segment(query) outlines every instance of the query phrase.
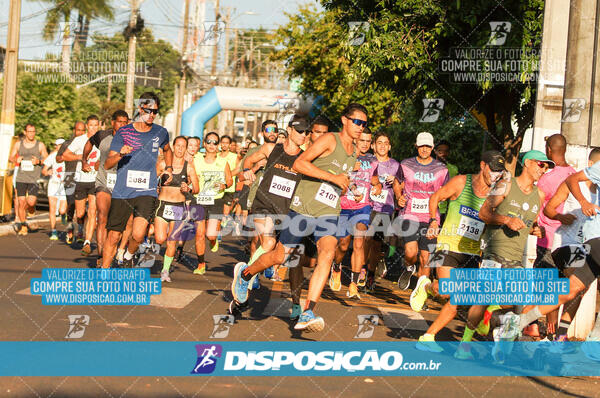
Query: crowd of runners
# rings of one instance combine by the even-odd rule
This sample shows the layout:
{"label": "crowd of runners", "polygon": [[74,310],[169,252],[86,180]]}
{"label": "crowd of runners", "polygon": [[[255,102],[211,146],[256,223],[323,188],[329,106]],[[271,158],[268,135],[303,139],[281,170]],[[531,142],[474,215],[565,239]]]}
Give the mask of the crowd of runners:
{"label": "crowd of runners", "polygon": [[[28,123],[21,138],[14,146],[9,160],[15,165],[15,228],[22,237],[30,231],[26,220],[35,210],[40,174],[49,176],[48,190],[51,240],[61,239],[57,231],[57,218],[66,226],[65,242],[80,249],[83,256],[97,255],[97,267],[135,267],[140,245],[150,239],[165,247],[160,278],[168,284],[173,263],[183,261],[186,241],[194,246],[193,274],[203,275],[212,265],[205,260],[206,249],[217,253],[222,236],[237,235],[249,259],[235,265],[231,287],[232,299],[228,312],[238,316],[250,306],[249,291],[260,287],[259,276],[281,281],[287,271],[293,305],[291,314],[296,329],[314,333],[325,329],[325,320],[314,312],[325,286],[335,292],[342,290],[342,272],[348,272],[347,298],[360,301],[363,294],[377,294],[377,279],[385,277],[393,258],[401,258],[397,290],[411,290],[410,307],[420,313],[433,299],[444,304],[437,318],[415,344],[422,350],[442,351],[434,337],[457,316],[459,308],[439,293],[439,278],[449,278],[452,268],[520,268],[526,266],[524,258],[529,235],[537,236],[537,257],[533,267],[557,268],[561,276],[569,279],[569,292],[556,305],[520,306],[477,305],[469,307],[462,341],[455,356],[466,359],[472,357],[469,344],[475,333],[500,339],[514,339],[523,335],[564,341],[583,294],[600,274],[600,206],[597,188],[600,184],[600,148],[591,149],[586,169],[578,172],[565,161],[566,141],[560,134],[547,137],[545,153],[534,149],[521,155],[515,177],[508,172],[501,152],[490,150],[482,153],[474,174],[462,174],[448,160],[451,144],[421,131],[413,144],[417,155],[400,161],[392,158],[392,138],[387,132],[372,132],[368,126],[368,109],[357,103],[348,104],[338,119],[293,115],[283,127],[271,119],[262,123],[260,142],[239,142],[226,135],[208,132],[202,138],[181,136],[170,139],[168,131],[153,122],[160,109],[160,99],[150,91],[141,95],[134,116],[116,110],[107,129],[100,130],[100,120],[94,115],[74,125],[72,137],[57,140],[50,154],[36,136],[35,126]],[[587,339],[600,340],[600,318]],[[300,299],[306,275],[310,278],[303,305]]]}

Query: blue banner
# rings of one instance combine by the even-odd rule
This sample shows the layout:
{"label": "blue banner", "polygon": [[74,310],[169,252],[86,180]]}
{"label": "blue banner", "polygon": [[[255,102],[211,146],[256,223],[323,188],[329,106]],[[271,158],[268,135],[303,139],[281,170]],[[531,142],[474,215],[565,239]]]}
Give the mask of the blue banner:
{"label": "blue banner", "polygon": [[42,272],[42,278],[32,278],[30,284],[31,295],[42,295],[42,304],[47,305],[146,305],[150,304],[151,295],[160,294],[162,286],[159,278],[150,278],[150,269],[90,269],[68,268],[44,268]]}
{"label": "blue banner", "polygon": [[559,278],[557,269],[533,269],[511,268],[469,269],[459,268],[451,270],[450,278],[443,278],[439,280],[439,291],[441,295],[450,295],[450,302],[454,305],[557,305],[560,295],[566,295],[569,291],[569,280],[565,278]]}
{"label": "blue banner", "polygon": [[[442,342],[417,349],[415,342],[236,342],[222,341],[218,343],[211,342],[0,342],[0,348],[4,359],[0,365],[0,376],[204,376],[352,376],[358,374],[365,376],[600,376],[600,342],[500,342],[474,342],[466,344],[457,342]],[[429,352],[421,349],[438,349],[442,352]]]}

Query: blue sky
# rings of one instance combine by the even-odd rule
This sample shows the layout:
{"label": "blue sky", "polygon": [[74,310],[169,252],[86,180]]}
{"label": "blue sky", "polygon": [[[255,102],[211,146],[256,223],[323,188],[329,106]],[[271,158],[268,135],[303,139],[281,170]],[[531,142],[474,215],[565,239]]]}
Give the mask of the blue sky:
{"label": "blue sky", "polygon": [[[232,28],[273,28],[288,21],[283,12],[294,13],[299,5],[310,3],[320,8],[316,0],[221,0],[220,5],[224,13],[225,7],[232,7]],[[141,11],[146,23],[154,32],[155,36],[169,41],[179,48],[181,39],[180,33],[183,22],[183,0],[144,0],[141,7]],[[51,42],[46,42],[42,39],[41,32],[45,18],[45,14],[21,22],[19,59],[43,59],[46,53],[60,53],[60,47]],[[115,18],[113,22],[98,20],[93,20],[90,26],[90,33],[98,32],[105,34],[110,34],[122,30],[129,20],[129,4],[127,0],[113,0]],[[5,47],[7,38],[7,25],[9,5],[10,0],[0,0],[0,45]],[[22,0],[21,13],[22,18],[49,8],[51,4],[38,1]],[[214,20],[214,1],[206,0],[206,7],[207,21]],[[245,15],[249,12],[257,15]],[[72,18],[77,18],[75,13]]]}

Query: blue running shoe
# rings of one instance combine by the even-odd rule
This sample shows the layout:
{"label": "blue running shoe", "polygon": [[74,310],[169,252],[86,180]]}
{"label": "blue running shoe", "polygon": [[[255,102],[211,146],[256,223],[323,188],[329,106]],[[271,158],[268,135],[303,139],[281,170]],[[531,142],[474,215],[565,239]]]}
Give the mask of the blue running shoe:
{"label": "blue running shoe", "polygon": [[259,276],[261,274],[255,274],[249,282],[249,290],[256,290],[260,289],[260,285]]}
{"label": "blue running shoe", "polygon": [[318,317],[314,315],[314,313],[310,310],[305,310],[300,316],[294,328],[296,330],[304,330],[308,332],[321,332],[324,328],[324,321],[322,317]]}
{"label": "blue running shoe", "polygon": [[235,300],[239,303],[244,303],[247,301],[248,291],[249,282],[244,280],[242,277],[242,271],[248,267],[247,263],[242,262],[238,262],[235,266],[234,270],[232,286],[231,287],[232,294]]}
{"label": "blue running shoe", "polygon": [[299,318],[303,311],[302,312],[302,307],[298,304],[293,304],[292,309],[292,311],[290,317],[291,320],[296,320]]}
{"label": "blue running shoe", "polygon": [[268,279],[271,279],[273,277],[274,273],[274,268],[273,266],[268,268],[263,271],[264,276]]}

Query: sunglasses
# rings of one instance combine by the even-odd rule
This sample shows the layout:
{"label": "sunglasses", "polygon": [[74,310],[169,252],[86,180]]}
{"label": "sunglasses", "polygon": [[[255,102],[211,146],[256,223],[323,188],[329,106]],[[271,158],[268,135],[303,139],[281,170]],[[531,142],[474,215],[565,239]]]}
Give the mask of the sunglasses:
{"label": "sunglasses", "polygon": [[219,142],[216,140],[206,140],[206,144],[213,145],[218,145]]}
{"label": "sunglasses", "polygon": [[267,127],[265,130],[265,132],[270,133],[277,132],[277,128],[275,127]]}
{"label": "sunglasses", "polygon": [[157,109],[148,108],[144,107],[140,107],[143,112],[147,113],[151,113],[155,115],[158,114],[159,110]]}
{"label": "sunglasses", "polygon": [[294,128],[294,129],[297,133],[306,135],[307,136],[311,134],[311,130],[299,130]]}
{"label": "sunglasses", "polygon": [[360,119],[353,119],[347,118],[350,120],[356,125],[360,127],[367,127],[368,122]]}
{"label": "sunglasses", "polygon": [[543,169],[543,168],[547,168],[549,167],[548,163],[541,161],[536,161],[536,163],[538,166],[539,167]]}

